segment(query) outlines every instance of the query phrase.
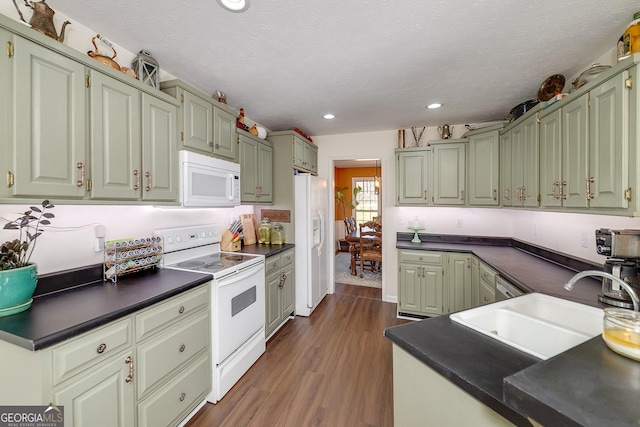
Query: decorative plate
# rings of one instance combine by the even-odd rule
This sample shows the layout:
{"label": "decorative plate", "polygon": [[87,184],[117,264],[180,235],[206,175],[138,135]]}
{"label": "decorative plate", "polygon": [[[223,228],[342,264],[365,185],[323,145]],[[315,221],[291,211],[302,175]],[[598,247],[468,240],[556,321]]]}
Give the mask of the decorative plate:
{"label": "decorative plate", "polygon": [[538,92],[537,96],[539,100],[544,102],[549,100],[557,93],[561,93],[565,85],[565,77],[560,74],[556,74],[547,78],[542,84]]}

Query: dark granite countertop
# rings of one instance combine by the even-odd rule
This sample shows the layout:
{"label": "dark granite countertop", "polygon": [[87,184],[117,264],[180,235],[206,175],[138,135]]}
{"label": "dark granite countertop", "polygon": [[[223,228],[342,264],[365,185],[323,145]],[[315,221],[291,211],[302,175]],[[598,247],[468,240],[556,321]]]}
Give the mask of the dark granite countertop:
{"label": "dark granite countertop", "polygon": [[212,275],[167,269],[157,269],[121,278],[117,284],[99,281],[70,289],[34,297],[31,308],[21,313],[0,318],[0,339],[30,350],[40,350],[127,315],[202,284],[212,279]]}
{"label": "dark granite countertop", "polygon": [[257,244],[253,245],[245,246],[240,250],[240,253],[244,253],[258,255],[263,255],[267,258],[295,247],[295,245],[290,243],[286,243],[282,245],[263,245]]}
{"label": "dark granite countertop", "polygon": [[[517,425],[528,425],[527,416],[546,426],[624,426],[640,424],[640,408],[636,403],[640,398],[640,364],[617,354],[607,348],[601,337],[596,337],[548,360],[543,361],[453,322],[447,315],[386,329],[385,336],[433,369]],[[546,259],[536,247],[528,251],[526,245],[504,243],[507,239],[465,242],[433,241],[413,244],[405,238],[397,241],[397,249],[409,249],[466,252],[472,253],[523,290],[539,292],[604,308],[596,296],[601,289],[600,280],[589,279],[581,280],[571,292],[564,291],[561,285],[578,271],[599,267],[580,260],[567,259],[570,269],[560,259]]]}

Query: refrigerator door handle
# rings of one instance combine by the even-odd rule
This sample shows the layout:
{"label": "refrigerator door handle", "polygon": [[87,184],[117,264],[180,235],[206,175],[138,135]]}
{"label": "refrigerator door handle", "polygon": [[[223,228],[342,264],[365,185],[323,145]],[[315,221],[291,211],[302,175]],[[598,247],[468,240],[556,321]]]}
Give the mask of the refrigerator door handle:
{"label": "refrigerator door handle", "polygon": [[321,252],[323,247],[324,241],[324,218],[321,210],[318,210],[318,214],[320,221],[320,241],[318,247],[318,256],[321,256]]}

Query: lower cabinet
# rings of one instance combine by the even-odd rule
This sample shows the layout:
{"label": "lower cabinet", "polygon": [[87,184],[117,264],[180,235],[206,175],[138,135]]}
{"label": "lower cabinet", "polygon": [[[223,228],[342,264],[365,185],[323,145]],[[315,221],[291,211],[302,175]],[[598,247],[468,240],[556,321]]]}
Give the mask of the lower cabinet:
{"label": "lower cabinet", "polygon": [[495,301],[495,277],[496,273],[470,253],[461,253],[415,250],[398,250],[398,313],[421,316],[434,316],[451,313]]}
{"label": "lower cabinet", "polygon": [[266,258],[265,263],[265,277],[266,294],[265,321],[265,336],[268,337],[274,332],[294,313],[295,307],[294,257],[294,248]]}
{"label": "lower cabinet", "polygon": [[13,362],[0,365],[0,376],[9,383],[21,385],[0,389],[0,399],[4,404],[35,405],[53,404],[64,407],[65,426],[170,426],[177,425],[203,400],[211,389],[212,375],[210,357],[211,336],[210,305],[210,283],[196,288],[46,349],[33,352],[0,340],[0,354]]}

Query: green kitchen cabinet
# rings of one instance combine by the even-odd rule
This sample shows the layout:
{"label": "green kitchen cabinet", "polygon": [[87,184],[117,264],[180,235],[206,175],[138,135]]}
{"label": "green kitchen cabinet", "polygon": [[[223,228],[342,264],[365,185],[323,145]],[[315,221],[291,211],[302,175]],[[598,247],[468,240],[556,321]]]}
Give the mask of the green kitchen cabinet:
{"label": "green kitchen cabinet", "polygon": [[514,193],[512,190],[512,164],[513,166],[512,156],[511,131],[508,131],[500,135],[500,183],[501,189],[500,202],[503,207],[509,207],[513,206],[513,197]]}
{"label": "green kitchen cabinet", "polygon": [[[510,147],[511,161],[510,169],[511,185],[505,189],[510,190],[503,194],[503,202],[506,198],[506,206],[521,207],[537,207],[539,203],[539,184],[538,180],[539,170],[539,152],[538,119],[537,114],[532,114],[511,127],[506,128],[502,135],[501,142],[504,151],[508,143]],[[505,173],[509,166],[504,158],[502,168]]]}
{"label": "green kitchen cabinet", "polygon": [[468,202],[470,206],[499,206],[500,202],[500,139],[499,130],[503,125],[495,125],[487,130],[475,131],[465,134],[469,139],[468,174]]}
{"label": "green kitchen cabinet", "polygon": [[318,149],[314,144],[303,137],[295,131],[278,131],[267,134],[267,140],[273,143],[275,147],[282,147],[276,151],[282,152],[282,155],[292,159],[292,168],[301,172],[317,175],[318,169],[317,153]]}
{"label": "green kitchen cabinet", "polygon": [[12,49],[13,100],[12,135],[13,164],[10,170],[12,184],[10,190],[12,196],[42,196],[78,199],[85,197],[84,177],[88,162],[86,145],[87,125],[86,113],[87,105],[85,82],[85,65],[16,35]]}
{"label": "green kitchen cabinet", "polygon": [[294,249],[290,249],[286,251],[266,258],[265,263],[265,294],[266,298],[265,303],[265,337],[269,338],[294,314],[295,306]]}
{"label": "green kitchen cabinet", "polygon": [[629,87],[632,83],[627,84],[629,77],[629,71],[625,70],[611,79],[597,86],[589,92],[590,101],[589,112],[589,176],[585,177],[589,191],[586,196],[589,200],[589,208],[617,208],[628,209],[631,196],[627,196],[626,191],[629,187]]}
{"label": "green kitchen cabinet", "polygon": [[557,110],[552,113],[540,117],[540,131],[539,135],[540,153],[540,184],[541,206],[561,206],[562,202],[562,193],[566,187],[563,183],[566,183],[563,176],[563,160],[562,155],[563,151],[562,142],[561,110]]}
{"label": "green kitchen cabinet", "polygon": [[170,80],[160,84],[161,90],[179,100],[181,104],[178,113],[178,130],[181,148],[192,150],[230,161],[238,162],[238,140],[236,134],[236,126],[237,112],[228,106],[224,105],[184,82],[177,80]]}
{"label": "green kitchen cabinet", "polygon": [[63,405],[65,410],[65,426],[72,427],[93,426],[176,425],[204,400],[211,389],[212,373],[211,359],[210,282],[197,287],[42,350],[31,351],[5,341],[0,341],[0,352],[13,363],[0,366],[0,374],[5,382],[16,385],[0,390],[0,400],[6,405]]}
{"label": "green kitchen cabinet", "polygon": [[446,312],[445,297],[447,290],[444,278],[443,254],[438,252],[417,251],[409,250],[399,250],[398,255],[398,312],[403,313],[422,316],[437,316]]}
{"label": "green kitchen cabinet", "polygon": [[465,192],[466,184],[466,155],[468,143],[467,140],[454,140],[430,141],[433,146],[433,205],[465,205],[467,197]]}
{"label": "green kitchen cabinet", "polygon": [[408,148],[406,149],[396,149],[396,203],[399,205],[415,205],[428,206],[432,204],[431,182],[432,178],[432,152],[431,148]]}
{"label": "green kitchen cabinet", "polygon": [[457,253],[446,253],[446,267],[445,276],[447,281],[448,293],[447,313],[452,313],[474,307],[476,305],[473,300],[472,271],[472,260],[473,256],[471,254]]}
{"label": "green kitchen cabinet", "polygon": [[[12,116],[13,112],[12,105],[13,91],[12,82],[13,76],[11,55],[0,55],[0,75],[5,77],[0,80],[0,150],[3,154],[0,158],[0,171],[7,176],[2,177],[0,188],[0,198],[6,198],[10,196],[10,189],[9,185],[13,175],[11,166],[12,150],[11,144],[12,138]],[[0,42],[11,50],[15,47],[15,35],[1,28],[0,29]]]}
{"label": "green kitchen cabinet", "polygon": [[479,278],[477,299],[474,305],[479,306],[495,302],[495,284],[497,273],[483,262],[479,262]]}
{"label": "green kitchen cabinet", "polygon": [[135,88],[101,73],[92,71],[90,86],[90,120],[91,176],[92,184],[91,197],[98,199],[127,200],[137,200],[140,196],[140,186],[142,181],[141,160],[141,143],[140,94]]}
{"label": "green kitchen cabinet", "polygon": [[239,158],[241,167],[241,202],[252,204],[269,204],[273,203],[273,145],[268,141],[262,140],[240,130],[238,136],[240,143],[240,154]]}
{"label": "green kitchen cabinet", "polygon": [[178,200],[178,173],[179,167],[176,154],[177,146],[177,131],[176,127],[177,107],[165,101],[144,93],[141,96],[141,139],[142,143],[141,196],[143,200],[172,202]]}

